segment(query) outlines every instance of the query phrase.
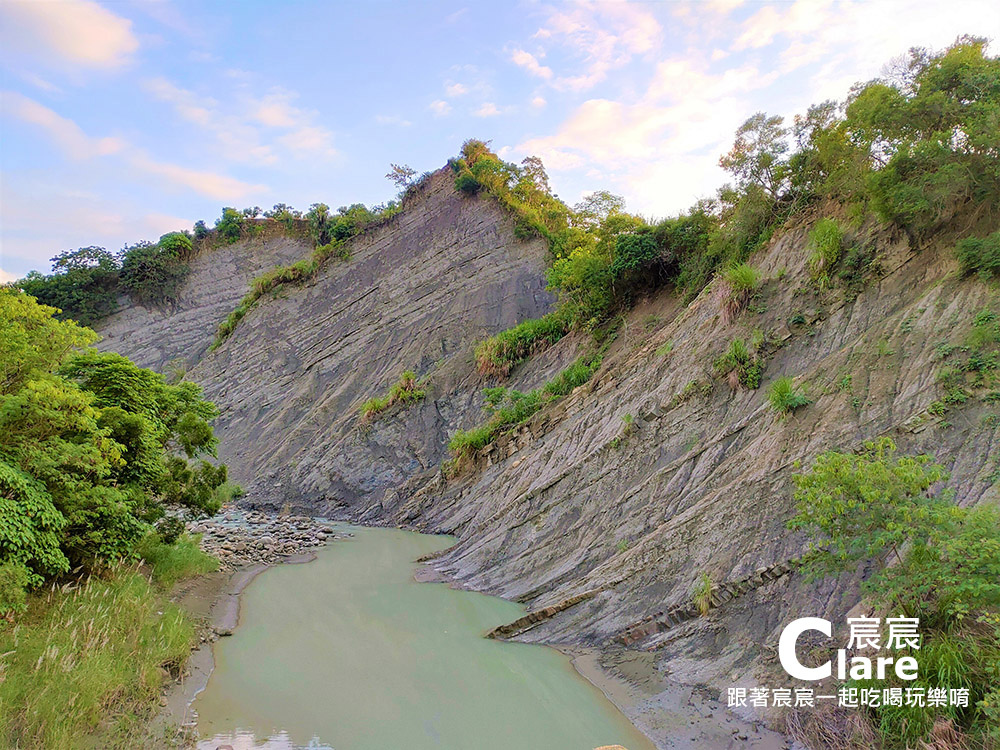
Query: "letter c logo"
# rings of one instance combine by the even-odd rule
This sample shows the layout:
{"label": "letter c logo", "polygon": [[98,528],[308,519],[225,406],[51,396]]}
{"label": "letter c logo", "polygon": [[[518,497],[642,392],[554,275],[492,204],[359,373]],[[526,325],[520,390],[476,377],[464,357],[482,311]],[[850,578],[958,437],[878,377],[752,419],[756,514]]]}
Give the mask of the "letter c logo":
{"label": "letter c logo", "polygon": [[778,652],[781,665],[790,676],[799,680],[810,681],[820,680],[832,676],[832,666],[830,661],[825,662],[822,666],[810,668],[803,665],[797,659],[795,648],[798,637],[806,630],[816,630],[830,638],[832,634],[832,627],[830,621],[817,617],[807,617],[794,620],[785,627],[779,639]]}

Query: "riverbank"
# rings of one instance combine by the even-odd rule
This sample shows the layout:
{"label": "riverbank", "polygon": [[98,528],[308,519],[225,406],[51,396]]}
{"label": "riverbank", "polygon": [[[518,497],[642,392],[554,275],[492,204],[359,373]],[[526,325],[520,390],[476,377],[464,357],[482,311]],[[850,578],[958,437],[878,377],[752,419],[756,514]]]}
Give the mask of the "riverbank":
{"label": "riverbank", "polygon": [[[277,563],[301,563],[315,559],[315,541],[340,537],[333,529],[300,529],[314,520],[296,517],[274,519],[258,513],[230,512],[213,522],[212,533],[204,536],[210,549],[227,549],[227,570],[203,576],[180,587],[175,594],[175,601],[204,625],[201,642],[189,659],[185,676],[168,692],[165,716],[185,729],[182,738],[187,748],[195,745],[197,718],[190,705],[207,684],[214,665],[213,646],[217,640],[232,633],[240,620],[241,594],[258,575]],[[716,696],[703,689],[676,684],[657,672],[654,659],[649,653],[624,649],[606,650],[560,646],[555,648],[568,658],[576,672],[607,698],[628,720],[658,748],[753,748],[757,750],[787,750],[795,746],[784,736],[729,713]],[[296,554],[276,557],[270,562],[252,562],[261,558],[261,539],[276,538],[276,527],[292,531],[291,536],[314,547],[300,547]],[[422,564],[413,569],[412,579],[422,582],[444,582],[461,589],[435,571],[432,565]],[[236,544],[228,534],[235,527]]]}
{"label": "riverbank", "polygon": [[156,719],[154,734],[170,738],[167,746],[193,748],[197,738],[196,729],[197,717],[190,708],[194,698],[205,688],[214,667],[213,644],[220,638],[232,635],[239,622],[241,594],[257,576],[275,565],[307,563],[315,559],[315,550],[333,540],[351,536],[337,534],[326,522],[303,516],[275,516],[228,507],[212,518],[189,522],[186,526],[189,532],[200,535],[201,549],[219,560],[219,570],[184,581],[173,590],[170,599],[198,624],[198,645],[190,654],[180,677],[168,686],[161,701],[163,710]]}
{"label": "riverbank", "polygon": [[743,750],[804,750],[785,735],[766,728],[763,724],[746,721],[726,709],[713,692],[703,688],[675,683],[657,671],[655,656],[649,652],[624,649],[601,649],[562,645],[555,647],[569,657],[576,671],[596,687],[647,737],[661,750]]}

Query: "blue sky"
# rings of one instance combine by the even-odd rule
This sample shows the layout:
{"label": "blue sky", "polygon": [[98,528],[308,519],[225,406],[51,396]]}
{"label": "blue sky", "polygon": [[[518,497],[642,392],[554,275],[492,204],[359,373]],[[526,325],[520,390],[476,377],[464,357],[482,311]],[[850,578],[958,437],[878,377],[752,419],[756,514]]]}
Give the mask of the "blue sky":
{"label": "blue sky", "polygon": [[877,76],[887,62],[915,45],[941,48],[963,33],[1000,37],[1000,3],[990,0],[840,2],[823,0],[768,3],[715,0],[696,2],[290,2],[146,0],[0,0],[0,282],[34,269],[48,270],[48,259],[62,250],[95,244],[111,249],[217,217],[225,206],[376,203],[392,198],[395,190],[384,177],[392,161],[423,171],[441,167],[467,137],[489,139],[505,159],[542,156],[556,192],[571,204],[591,190],[608,189],[625,196],[629,210],[656,217],[673,214],[712,192],[726,177],[716,165],[741,121],[758,109],[789,116],[824,98],[843,98],[852,82]]}

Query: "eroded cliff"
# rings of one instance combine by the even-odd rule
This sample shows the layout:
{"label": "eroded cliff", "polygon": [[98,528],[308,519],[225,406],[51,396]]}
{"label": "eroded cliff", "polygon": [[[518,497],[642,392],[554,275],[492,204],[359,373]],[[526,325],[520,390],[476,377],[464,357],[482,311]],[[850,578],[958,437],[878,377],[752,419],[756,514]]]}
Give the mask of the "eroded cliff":
{"label": "eroded cliff", "polygon": [[[946,238],[917,252],[903,236],[872,226],[855,231],[854,239],[873,249],[874,261],[857,296],[840,286],[818,293],[808,276],[807,231],[823,211],[801,216],[752,260],[766,280],[750,309],[726,323],[713,284],[687,307],[667,288],[639,304],[626,317],[593,380],[498,442],[457,477],[447,478],[440,468],[450,434],[481,421],[482,382],[470,356],[474,341],[549,310],[553,300],[544,288],[545,242],[515,238],[512,220],[492,201],[458,195],[444,170],[391,222],[350,241],[351,261],[330,261],[312,282],[263,300],[216,351],[207,351],[215,326],[238,299],[248,278],[267,265],[307,253],[293,241],[236,245],[199,259],[174,314],[124,310],[103,327],[106,345],[156,368],[183,357],[189,374],[222,409],[216,429],[232,473],[249,487],[249,502],[278,509],[286,503],[316,513],[454,534],[459,542],[433,561],[437,569],[473,588],[524,601],[536,615],[506,633],[526,640],[651,650],[653,665],[676,681],[724,686],[749,681],[772,668],[778,631],[789,619],[809,614],[839,618],[860,600],[856,577],[806,583],[789,564],[805,550],[806,539],[785,529],[792,510],[791,474],[827,448],[852,449],[868,438],[891,434],[905,452],[930,452],[950,470],[960,505],[995,496],[997,425],[994,405],[978,399],[942,412],[928,408],[941,398],[939,344],[962,342],[977,310],[998,305],[997,293],[976,280],[960,278]],[[749,339],[756,330],[766,343],[767,364],[759,390],[734,389],[711,365],[737,335]],[[590,342],[575,333],[513,371],[508,385],[534,388],[572,361]],[[393,408],[368,425],[358,417],[362,401],[385,391],[405,368],[426,379],[427,398],[407,408]],[[767,405],[766,386],[783,374],[806,386],[814,404],[781,418]],[[707,617],[691,617],[691,593],[703,573],[716,584],[715,607]],[[637,720],[654,736],[665,731],[648,715]]]}

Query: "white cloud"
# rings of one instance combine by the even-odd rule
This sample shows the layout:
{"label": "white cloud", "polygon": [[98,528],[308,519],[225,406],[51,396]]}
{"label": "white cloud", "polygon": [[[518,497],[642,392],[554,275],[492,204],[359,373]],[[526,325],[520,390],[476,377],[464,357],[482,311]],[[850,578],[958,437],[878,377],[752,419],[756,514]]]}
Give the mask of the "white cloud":
{"label": "white cloud", "polygon": [[536,108],[541,108],[545,107],[547,103],[546,99],[541,96],[535,96],[531,101],[532,106]]}
{"label": "white cloud", "polygon": [[104,156],[121,151],[125,144],[119,139],[110,137],[100,138],[92,138],[86,135],[75,122],[61,116],[52,110],[31,99],[13,91],[4,91],[0,96],[4,102],[4,111],[26,123],[36,126],[48,134],[67,155],[74,159],[86,159],[98,156]]}
{"label": "white cloud", "polygon": [[465,94],[469,91],[468,87],[460,83],[450,83],[445,86],[446,95],[449,97],[457,97]]}
{"label": "white cloud", "polygon": [[484,102],[473,114],[478,117],[492,117],[501,114],[501,112],[493,102]]}
{"label": "white cloud", "polygon": [[0,268],[0,284],[5,284],[16,280],[21,277],[14,274],[8,272],[2,268]]}
{"label": "white cloud", "polygon": [[239,71],[230,71],[240,82],[231,100],[224,103],[182,88],[161,76],[144,82],[144,87],[155,99],[170,104],[179,117],[198,126],[214,136],[224,157],[231,161],[268,165],[280,162],[281,153],[297,158],[316,158],[327,159],[336,156],[332,132],[317,123],[317,113],[294,106],[297,93],[278,88],[261,95],[252,92],[251,83],[253,76]]}
{"label": "white cloud", "polygon": [[162,178],[178,187],[186,188],[202,195],[221,201],[237,201],[256,193],[264,192],[267,188],[262,185],[249,184],[235,178],[211,172],[189,168],[166,162],[157,161],[142,152],[136,152],[130,159],[130,164],[140,170]]}
{"label": "white cloud", "polygon": [[511,60],[517,65],[527,70],[530,74],[547,80],[552,78],[554,72],[548,67],[540,64],[536,56],[522,49],[515,49],[511,54]]}
{"label": "white cloud", "polygon": [[662,40],[662,26],[650,11],[633,3],[623,2],[581,2],[574,5],[548,9],[548,15],[543,25],[535,34],[535,39],[548,40],[568,52],[574,69],[583,71],[574,75],[555,76],[550,68],[540,66],[534,55],[517,49],[513,61],[537,75],[548,80],[560,90],[583,91],[606,79],[609,72],[626,64],[635,56],[648,54],[656,50]]}
{"label": "white cloud", "polygon": [[132,29],[132,22],[89,0],[61,0],[57,2],[45,2],[37,0],[31,2],[0,2],[4,43],[47,60],[56,58],[65,64],[101,69],[115,69],[127,64],[139,47],[139,42]]}
{"label": "white cloud", "polygon": [[[237,199],[265,189],[262,185],[252,185],[231,177],[157,161],[123,139],[111,137],[95,138],[87,135],[77,124],[35,101],[15,92],[2,92],[6,106],[4,113],[42,129],[71,159],[81,160],[113,156],[119,156],[131,167],[156,176],[209,197],[226,200]],[[303,145],[308,149],[315,149],[321,134],[298,131]]]}
{"label": "white cloud", "polygon": [[394,125],[400,127],[408,127],[412,126],[412,122],[399,116],[377,115],[375,117],[376,122],[381,125]]}
{"label": "white cloud", "polygon": [[447,102],[443,100],[436,100],[429,105],[429,108],[435,116],[443,116],[449,114],[451,111],[451,105]]}

